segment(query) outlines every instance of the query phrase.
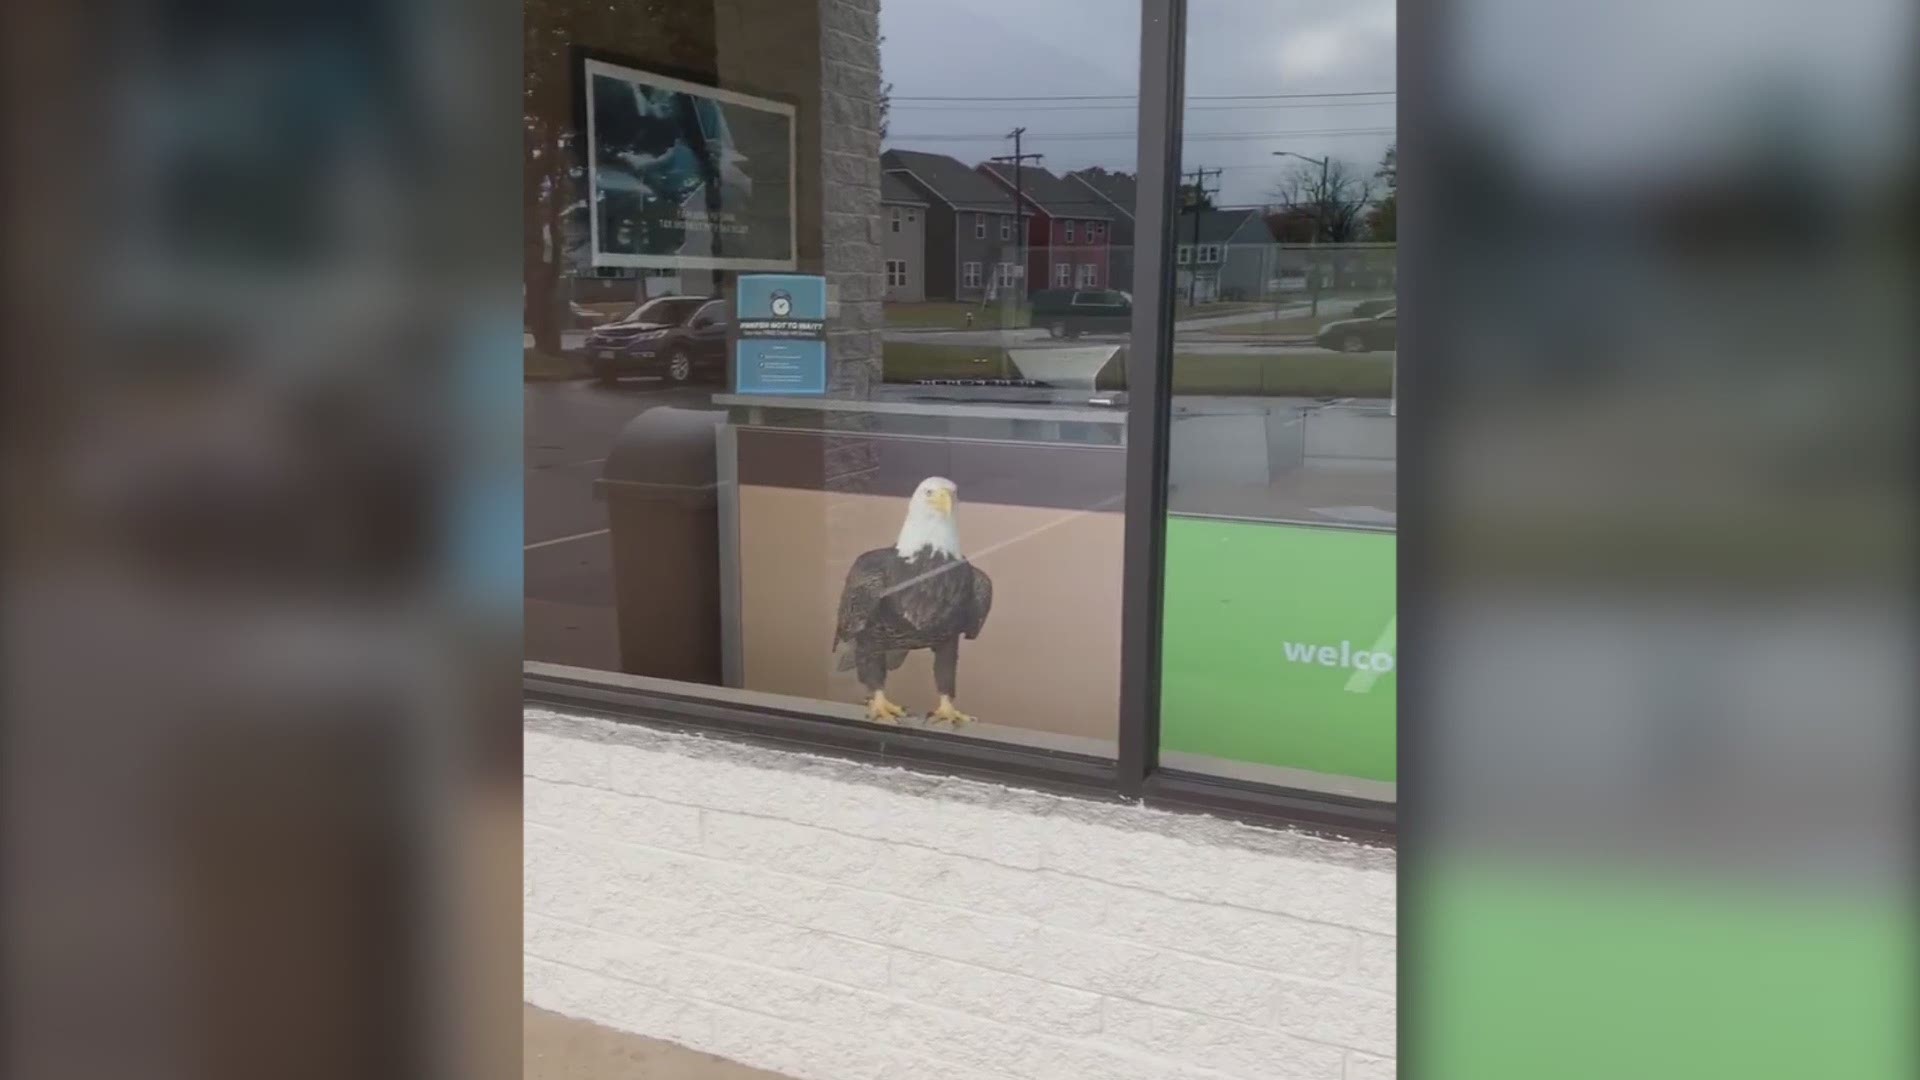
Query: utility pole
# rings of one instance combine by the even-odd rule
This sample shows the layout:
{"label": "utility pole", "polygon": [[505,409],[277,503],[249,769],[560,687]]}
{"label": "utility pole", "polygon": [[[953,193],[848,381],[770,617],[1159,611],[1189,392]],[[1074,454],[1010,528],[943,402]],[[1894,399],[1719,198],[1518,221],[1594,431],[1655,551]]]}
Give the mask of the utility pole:
{"label": "utility pole", "polygon": [[1192,236],[1192,255],[1189,265],[1188,307],[1193,308],[1196,303],[1198,274],[1200,255],[1200,229],[1202,217],[1202,201],[1209,192],[1207,185],[1209,176],[1217,179],[1222,172],[1220,168],[1198,168],[1183,174],[1183,180],[1191,178],[1188,202],[1194,213]]}
{"label": "utility pole", "polygon": [[[1310,249],[1316,247],[1321,233],[1326,231],[1326,213],[1332,194],[1329,189],[1330,156],[1317,158],[1289,151],[1274,151],[1272,156],[1290,156],[1321,167],[1321,182],[1316,200],[1315,217],[1315,229],[1309,244]],[[1309,254],[1308,269],[1312,277],[1311,302],[1311,314],[1317,317],[1321,278],[1320,269]]]}
{"label": "utility pole", "polygon": [[1044,155],[1022,152],[1022,142],[1025,126],[1013,128],[1008,137],[1014,142],[1014,154],[991,157],[993,162],[1010,162],[1013,167],[1015,221],[1017,264],[1022,281],[1026,280],[1026,271],[1028,267],[1026,214],[1024,209],[1022,167],[1026,160],[1040,161]]}

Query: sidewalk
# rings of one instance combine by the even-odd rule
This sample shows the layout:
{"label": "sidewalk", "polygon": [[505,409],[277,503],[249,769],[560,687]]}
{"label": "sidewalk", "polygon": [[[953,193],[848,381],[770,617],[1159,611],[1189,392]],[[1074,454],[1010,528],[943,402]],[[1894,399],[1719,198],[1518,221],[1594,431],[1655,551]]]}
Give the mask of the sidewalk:
{"label": "sidewalk", "polygon": [[782,1077],[668,1043],[613,1030],[524,1005],[523,1080],[788,1080]]}

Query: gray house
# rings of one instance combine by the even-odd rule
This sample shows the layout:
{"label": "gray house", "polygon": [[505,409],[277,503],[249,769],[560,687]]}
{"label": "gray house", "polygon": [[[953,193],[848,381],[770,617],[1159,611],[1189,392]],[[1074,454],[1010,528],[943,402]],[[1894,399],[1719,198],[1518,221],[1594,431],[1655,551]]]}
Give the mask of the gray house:
{"label": "gray house", "polygon": [[889,301],[917,302],[926,299],[926,221],[929,203],[901,178],[891,174],[883,174],[881,188],[883,254],[885,273],[885,299]]}
{"label": "gray house", "polygon": [[924,273],[921,293],[925,299],[981,300],[1021,279],[1019,232],[1011,196],[992,181],[953,157],[920,151],[888,150],[882,154],[883,175],[926,203],[924,218]]}
{"label": "gray house", "polygon": [[1259,209],[1211,209],[1180,214],[1176,220],[1176,282],[1179,295],[1198,303],[1233,299],[1255,300],[1263,296],[1273,238]]}
{"label": "gray house", "polygon": [[1067,181],[1087,189],[1112,211],[1109,286],[1126,292],[1133,289],[1134,261],[1134,212],[1136,201],[1135,177],[1129,173],[1109,171],[1101,167],[1093,167],[1066,174]]}

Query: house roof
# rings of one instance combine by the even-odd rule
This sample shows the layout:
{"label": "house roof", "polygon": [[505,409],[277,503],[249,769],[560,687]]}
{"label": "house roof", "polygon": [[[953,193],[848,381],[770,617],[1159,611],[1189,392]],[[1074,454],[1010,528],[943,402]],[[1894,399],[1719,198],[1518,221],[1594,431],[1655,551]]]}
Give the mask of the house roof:
{"label": "house roof", "polygon": [[891,173],[883,173],[881,183],[881,204],[890,204],[927,205],[926,199],[910,185],[898,175]]}
{"label": "house roof", "polygon": [[1068,182],[1076,182],[1092,189],[1109,204],[1113,210],[1131,221],[1136,203],[1136,189],[1135,178],[1131,173],[1112,172],[1099,168],[1091,168],[1067,173]]}
{"label": "house roof", "polygon": [[882,154],[883,171],[906,171],[931,193],[955,208],[1011,212],[1013,208],[1011,196],[992,181],[957,159],[945,155],[918,151],[891,149]]}
{"label": "house roof", "polygon": [[[1087,218],[1112,220],[1114,212],[1112,204],[1096,192],[1090,191],[1084,186],[1067,181],[1042,168],[1024,166],[1020,171],[1020,185],[1023,196],[1051,216],[1063,218]],[[1010,192],[1014,184],[1012,165],[988,161],[980,169],[997,177]]]}
{"label": "house roof", "polygon": [[[1241,208],[1237,209],[1211,209],[1200,212],[1198,226],[1198,244],[1225,244],[1252,217],[1256,217],[1262,212],[1254,209]],[[1175,222],[1177,242],[1181,244],[1195,244],[1195,216],[1191,211],[1178,214]],[[1270,242],[1270,235],[1263,235],[1257,238],[1261,242]]]}

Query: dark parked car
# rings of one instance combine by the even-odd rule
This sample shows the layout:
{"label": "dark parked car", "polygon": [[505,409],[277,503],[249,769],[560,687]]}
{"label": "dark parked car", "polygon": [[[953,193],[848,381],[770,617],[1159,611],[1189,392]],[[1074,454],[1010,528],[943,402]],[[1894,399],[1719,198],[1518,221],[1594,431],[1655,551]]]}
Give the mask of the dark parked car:
{"label": "dark parked car", "polygon": [[1391,310],[1397,310],[1397,301],[1392,299],[1371,299],[1358,302],[1351,313],[1351,317],[1355,319],[1371,318]]}
{"label": "dark parked car", "polygon": [[1089,290],[1049,289],[1036,292],[1032,298],[1032,325],[1045,328],[1054,338],[1073,338],[1085,333],[1127,333],[1131,324],[1131,298],[1127,293],[1116,290]]}
{"label": "dark parked car", "polygon": [[1395,350],[1397,346],[1397,309],[1391,308],[1380,314],[1369,318],[1348,319],[1327,323],[1317,334],[1315,340],[1320,347],[1351,353]]}
{"label": "dark parked car", "polygon": [[661,296],[642,303],[620,319],[592,329],[583,348],[592,371],[602,382],[612,382],[627,374],[657,375],[681,384],[699,375],[724,379],[727,353],[728,301],[717,297]]}

